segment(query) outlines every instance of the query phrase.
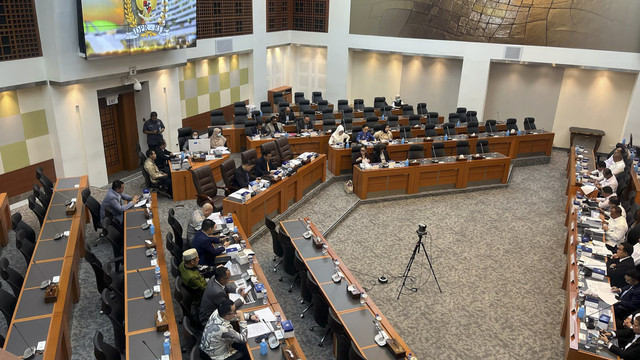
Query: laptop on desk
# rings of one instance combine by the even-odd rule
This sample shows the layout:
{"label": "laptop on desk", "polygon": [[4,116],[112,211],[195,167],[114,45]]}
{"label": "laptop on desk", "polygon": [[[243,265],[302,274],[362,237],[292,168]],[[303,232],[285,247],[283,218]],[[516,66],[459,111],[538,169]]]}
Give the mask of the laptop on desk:
{"label": "laptop on desk", "polygon": [[189,139],[189,151],[194,152],[204,152],[208,153],[210,149],[210,140],[208,139]]}

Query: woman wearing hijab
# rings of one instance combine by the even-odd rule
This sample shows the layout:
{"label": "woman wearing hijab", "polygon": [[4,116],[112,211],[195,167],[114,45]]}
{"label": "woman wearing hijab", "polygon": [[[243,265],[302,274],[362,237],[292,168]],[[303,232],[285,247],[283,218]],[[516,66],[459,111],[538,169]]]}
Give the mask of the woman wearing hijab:
{"label": "woman wearing hijab", "polygon": [[226,145],[226,139],[222,134],[222,130],[219,128],[214,128],[210,141],[210,146],[213,150],[214,149],[218,147],[225,147]]}
{"label": "woman wearing hijab", "polygon": [[393,136],[391,131],[389,125],[385,125],[383,129],[378,131],[374,134],[374,138],[377,140],[384,142],[389,142],[393,140]]}
{"label": "woman wearing hijab", "polygon": [[345,133],[343,125],[339,125],[331,136],[329,140],[329,146],[333,146],[337,144],[343,144],[347,142],[351,139],[349,135]]}
{"label": "woman wearing hijab", "polygon": [[[199,137],[199,132],[194,130],[190,139],[198,139]],[[184,144],[182,150],[183,151],[189,151],[189,142],[187,139]]]}

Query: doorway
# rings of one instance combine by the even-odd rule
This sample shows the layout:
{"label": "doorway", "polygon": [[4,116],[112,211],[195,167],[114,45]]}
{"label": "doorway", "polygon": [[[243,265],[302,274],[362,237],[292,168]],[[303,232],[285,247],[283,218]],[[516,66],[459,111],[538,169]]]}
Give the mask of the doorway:
{"label": "doorway", "polygon": [[[135,101],[133,92],[127,92],[116,95],[112,95],[107,97],[100,97],[98,100],[107,174],[109,176],[114,174],[138,169],[138,162],[136,148],[138,141],[138,132],[137,127]],[[110,100],[108,105],[107,101],[108,97]]]}

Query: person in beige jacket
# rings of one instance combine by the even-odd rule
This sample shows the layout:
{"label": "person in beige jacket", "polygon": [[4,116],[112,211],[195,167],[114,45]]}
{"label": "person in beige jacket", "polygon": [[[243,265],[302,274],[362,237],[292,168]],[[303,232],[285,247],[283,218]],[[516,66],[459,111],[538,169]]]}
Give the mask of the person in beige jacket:
{"label": "person in beige jacket", "polygon": [[378,131],[374,134],[374,138],[377,140],[384,142],[390,142],[393,140],[393,136],[391,131],[389,125],[385,125],[384,129]]}
{"label": "person in beige jacket", "polygon": [[160,171],[155,163],[156,155],[154,150],[150,149],[146,152],[147,158],[144,163],[144,167],[145,171],[149,174],[150,179],[153,184],[159,184],[166,189],[169,194],[173,194],[172,193],[171,179],[169,175]]}

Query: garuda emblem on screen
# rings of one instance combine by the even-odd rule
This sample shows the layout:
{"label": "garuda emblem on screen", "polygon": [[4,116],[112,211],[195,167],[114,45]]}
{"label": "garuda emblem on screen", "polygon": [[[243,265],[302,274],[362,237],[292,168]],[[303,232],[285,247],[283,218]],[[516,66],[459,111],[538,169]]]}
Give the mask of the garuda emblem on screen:
{"label": "garuda emblem on screen", "polygon": [[[168,9],[168,0],[123,0],[125,18],[131,30],[128,34],[129,38],[146,37],[152,37],[161,34],[168,34],[168,30],[165,28]],[[161,1],[162,9],[158,9],[158,2]],[[136,10],[134,13],[134,1]]]}

